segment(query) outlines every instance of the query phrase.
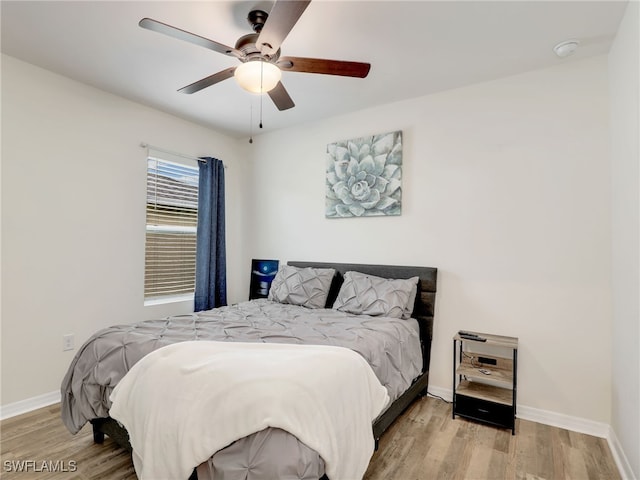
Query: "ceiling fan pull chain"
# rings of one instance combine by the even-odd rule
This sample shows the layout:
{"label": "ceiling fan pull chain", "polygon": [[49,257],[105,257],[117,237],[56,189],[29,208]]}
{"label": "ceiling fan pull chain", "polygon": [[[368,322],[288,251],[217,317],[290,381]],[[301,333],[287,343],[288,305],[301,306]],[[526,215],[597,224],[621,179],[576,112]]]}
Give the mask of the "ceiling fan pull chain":
{"label": "ceiling fan pull chain", "polygon": [[261,61],[260,78],[260,121],[259,128],[261,129],[263,128],[262,121],[262,111],[263,113],[262,104],[263,104],[262,100],[264,95],[263,86],[263,68],[264,62],[261,58],[260,63]]}
{"label": "ceiling fan pull chain", "polygon": [[254,103],[250,102],[250,134],[249,143],[252,144],[253,142],[252,134],[253,132],[253,104]]}

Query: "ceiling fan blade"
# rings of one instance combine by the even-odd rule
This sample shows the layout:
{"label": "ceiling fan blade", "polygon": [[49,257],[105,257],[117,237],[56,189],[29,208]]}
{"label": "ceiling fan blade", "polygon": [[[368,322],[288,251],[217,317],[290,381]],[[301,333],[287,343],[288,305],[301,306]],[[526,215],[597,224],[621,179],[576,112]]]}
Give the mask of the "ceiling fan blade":
{"label": "ceiling fan blade", "polygon": [[178,90],[178,92],[182,93],[191,94],[199,91],[205,88],[220,82],[229,78],[233,76],[235,71],[236,67],[231,67],[226,69],[193,83]]}
{"label": "ceiling fan blade", "polygon": [[281,111],[289,109],[295,106],[295,104],[289,95],[284,86],[280,81],[273,89],[268,92],[268,94],[278,109]]}
{"label": "ceiling fan blade", "polygon": [[176,38],[197,45],[201,46],[219,53],[240,58],[244,56],[239,50],[200,36],[150,18],[143,18],[139,23],[140,27]]}
{"label": "ceiling fan blade", "polygon": [[266,22],[259,35],[256,45],[263,55],[272,55],[276,53],[285,39],[309,4],[311,0],[280,0],[275,3],[270,12]]}
{"label": "ceiling fan blade", "polygon": [[277,61],[277,66],[284,71],[324,74],[363,78],[367,76],[372,66],[368,63],[311,58],[295,57],[282,57]]}

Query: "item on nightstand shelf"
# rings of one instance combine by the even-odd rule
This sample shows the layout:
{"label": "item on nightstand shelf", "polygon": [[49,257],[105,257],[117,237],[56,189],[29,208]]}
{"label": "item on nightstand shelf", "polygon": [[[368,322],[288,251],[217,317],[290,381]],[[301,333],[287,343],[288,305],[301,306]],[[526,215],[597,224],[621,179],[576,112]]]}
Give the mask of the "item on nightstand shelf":
{"label": "item on nightstand shelf", "polygon": [[486,338],[480,336],[472,333],[461,331],[457,334],[462,338],[468,340],[472,340],[482,342],[486,342]]}
{"label": "item on nightstand shelf", "polygon": [[472,332],[461,330],[453,338],[453,393],[452,418],[459,416],[510,429],[515,434],[517,378],[517,362],[518,338]]}

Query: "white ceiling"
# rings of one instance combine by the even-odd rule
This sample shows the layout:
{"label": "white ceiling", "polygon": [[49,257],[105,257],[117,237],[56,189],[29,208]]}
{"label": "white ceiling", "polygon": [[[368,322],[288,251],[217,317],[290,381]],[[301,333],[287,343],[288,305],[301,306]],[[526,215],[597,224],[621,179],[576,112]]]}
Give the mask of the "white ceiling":
{"label": "white ceiling", "polygon": [[[368,107],[398,101],[608,52],[627,2],[605,1],[406,1],[342,1],[314,0],[282,44],[282,55],[371,62],[370,76],[363,79],[284,72],[282,81],[297,106],[280,113],[267,96],[262,100],[264,132]],[[248,136],[251,116],[257,126],[261,98],[244,92],[232,78],[189,96],[176,90],[239,62],[235,59],[137,26],[140,18],[149,17],[233,47],[237,38],[252,31],[245,18],[254,5],[269,8],[272,3],[256,1],[1,1],[1,45],[3,53],[110,92],[239,137]],[[561,60],[552,53],[554,44],[574,37],[582,42],[575,55]]]}

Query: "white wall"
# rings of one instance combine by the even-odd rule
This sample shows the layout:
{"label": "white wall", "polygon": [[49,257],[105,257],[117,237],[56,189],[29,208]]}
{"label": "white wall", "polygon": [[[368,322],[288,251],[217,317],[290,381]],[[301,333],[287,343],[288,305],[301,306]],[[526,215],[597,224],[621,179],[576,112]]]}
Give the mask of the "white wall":
{"label": "white wall", "polygon": [[249,265],[245,265],[242,237],[241,213],[246,206],[243,196],[246,163],[238,154],[237,141],[202,127],[75,82],[7,56],[2,56],[2,405],[58,390],[62,378],[75,352],[62,352],[62,334],[74,333],[76,348],[95,331],[109,325],[193,311],[192,301],[173,306],[143,307],[146,151],[139,146],[142,141],[167,149],[192,155],[211,155],[225,160],[227,167],[229,295],[231,301],[237,300],[247,280]]}
{"label": "white wall", "polygon": [[[254,257],[307,260],[438,266],[439,274],[430,385],[451,390],[451,335],[461,328],[520,337],[518,402],[523,405],[609,424],[611,412],[611,329],[610,186],[606,57],[600,57],[371,109],[254,138],[253,172]],[[326,144],[335,141],[399,129],[404,131],[403,214],[395,218],[324,219],[324,176]]]}
{"label": "white wall", "polygon": [[639,141],[640,117],[640,52],[640,3],[636,1],[629,4],[609,56],[611,115],[612,173],[613,313],[612,425],[636,479],[640,477],[640,233],[640,146]]}

